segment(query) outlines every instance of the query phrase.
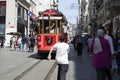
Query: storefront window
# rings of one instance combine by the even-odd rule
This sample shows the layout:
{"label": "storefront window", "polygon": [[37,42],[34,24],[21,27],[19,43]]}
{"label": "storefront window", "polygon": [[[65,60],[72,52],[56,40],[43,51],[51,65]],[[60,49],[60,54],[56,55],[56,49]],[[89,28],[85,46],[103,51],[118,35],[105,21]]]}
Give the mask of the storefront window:
{"label": "storefront window", "polygon": [[24,8],[22,6],[22,10],[21,13],[23,20],[24,18]]}
{"label": "storefront window", "polygon": [[5,24],[0,24],[0,35],[4,35],[5,31]]}
{"label": "storefront window", "polygon": [[21,17],[21,7],[22,6],[18,5],[18,17]]}
{"label": "storefront window", "polygon": [[25,19],[27,22],[28,18],[27,20],[28,16],[27,13],[28,13],[26,9],[24,9],[24,21]]}

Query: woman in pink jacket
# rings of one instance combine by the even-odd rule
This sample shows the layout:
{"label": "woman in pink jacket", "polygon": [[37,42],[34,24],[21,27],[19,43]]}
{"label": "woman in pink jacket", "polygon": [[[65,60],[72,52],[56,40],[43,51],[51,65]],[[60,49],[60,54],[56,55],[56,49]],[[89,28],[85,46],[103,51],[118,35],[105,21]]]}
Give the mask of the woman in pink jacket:
{"label": "woman in pink jacket", "polygon": [[104,38],[104,31],[102,29],[98,29],[97,32],[97,36],[93,41],[90,47],[90,51],[94,52],[93,53],[93,59],[92,63],[96,70],[97,76],[97,80],[106,80],[106,76],[108,79],[108,80],[112,80],[112,78],[110,70],[111,62],[112,62],[111,59],[112,61],[112,56],[110,48],[110,45],[107,39]]}

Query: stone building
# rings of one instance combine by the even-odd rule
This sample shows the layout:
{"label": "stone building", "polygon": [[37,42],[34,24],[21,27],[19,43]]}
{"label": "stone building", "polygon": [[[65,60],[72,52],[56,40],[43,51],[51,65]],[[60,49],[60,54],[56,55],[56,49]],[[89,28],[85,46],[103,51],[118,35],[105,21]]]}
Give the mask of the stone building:
{"label": "stone building", "polygon": [[[21,35],[28,35],[29,33],[30,25],[32,24],[34,17],[35,19],[36,12],[32,10],[36,8],[30,5],[33,3],[36,4],[35,0],[0,0],[0,33],[5,36],[6,41],[5,42],[5,46],[9,46],[10,42],[10,39],[12,35],[7,35],[7,33],[12,32],[19,32],[23,34]],[[32,14],[33,15],[29,15],[30,11]],[[32,7],[34,8],[31,8]]]}
{"label": "stone building", "polygon": [[120,5],[120,0],[89,0],[89,18],[90,22],[95,22],[98,24],[96,25],[101,25],[102,23],[103,27],[105,27],[108,32],[108,34],[113,35],[117,34],[116,33],[117,28],[119,28],[120,24],[120,11],[119,13]]}

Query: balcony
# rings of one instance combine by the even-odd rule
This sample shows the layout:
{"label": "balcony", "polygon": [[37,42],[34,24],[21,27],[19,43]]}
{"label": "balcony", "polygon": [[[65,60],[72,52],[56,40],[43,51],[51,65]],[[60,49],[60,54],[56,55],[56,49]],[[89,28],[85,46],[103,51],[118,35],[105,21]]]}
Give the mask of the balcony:
{"label": "balcony", "polygon": [[118,13],[120,13],[119,11],[120,9],[120,0],[109,0],[108,5],[108,10],[110,11],[114,11]]}

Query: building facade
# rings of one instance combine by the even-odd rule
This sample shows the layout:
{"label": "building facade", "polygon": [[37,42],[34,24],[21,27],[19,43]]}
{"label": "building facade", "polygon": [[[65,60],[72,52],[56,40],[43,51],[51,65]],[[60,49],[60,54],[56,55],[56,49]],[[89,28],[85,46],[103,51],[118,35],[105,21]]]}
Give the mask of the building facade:
{"label": "building facade", "polygon": [[78,13],[78,26],[79,32],[77,33],[87,32],[88,22],[88,0],[78,0],[78,6],[79,4]]}
{"label": "building facade", "polygon": [[10,40],[10,39],[12,35],[7,35],[7,33],[12,32],[19,32],[23,34],[21,35],[28,35],[28,31],[29,27],[28,24],[29,26],[28,22],[29,24],[29,18],[28,14],[30,7],[30,3],[28,1],[24,0],[6,0],[6,8],[5,23],[5,32],[4,33],[6,41],[5,42],[5,46],[9,46]]}
{"label": "building facade", "polygon": [[[22,33],[23,37],[24,35],[28,35],[30,34],[31,24],[33,28],[35,24],[35,21],[37,13],[36,8],[36,4],[38,3],[37,0],[0,0],[0,37],[1,35],[5,36],[6,41],[5,42],[5,46],[9,46],[10,42],[10,39],[12,35],[7,35],[7,33],[12,32],[18,32]],[[33,15],[28,14],[30,13]]]}
{"label": "building facade", "polygon": [[[114,36],[116,34],[116,30],[119,28],[120,24],[120,11],[119,13],[120,5],[120,0],[89,0],[89,18],[90,22],[94,22],[95,23],[96,21],[97,25],[101,25],[106,28],[106,30],[109,32],[107,33]],[[92,15],[93,13],[93,17]]]}
{"label": "building facade", "polygon": [[56,5],[58,1],[59,0],[41,0],[41,2],[37,0],[0,0],[0,37],[1,35],[5,36],[6,41],[5,42],[5,46],[9,46],[10,44],[10,37],[11,39],[12,35],[7,35],[7,33],[12,32],[18,32],[22,33],[23,36],[26,35],[28,36],[30,34],[34,34],[34,30],[36,26],[36,22],[38,15],[39,17],[38,12],[41,11],[51,8],[51,6]]}
{"label": "building facade", "polygon": [[2,1],[0,1],[0,35],[4,35],[5,33],[5,23],[6,11],[6,1],[4,0]]}

